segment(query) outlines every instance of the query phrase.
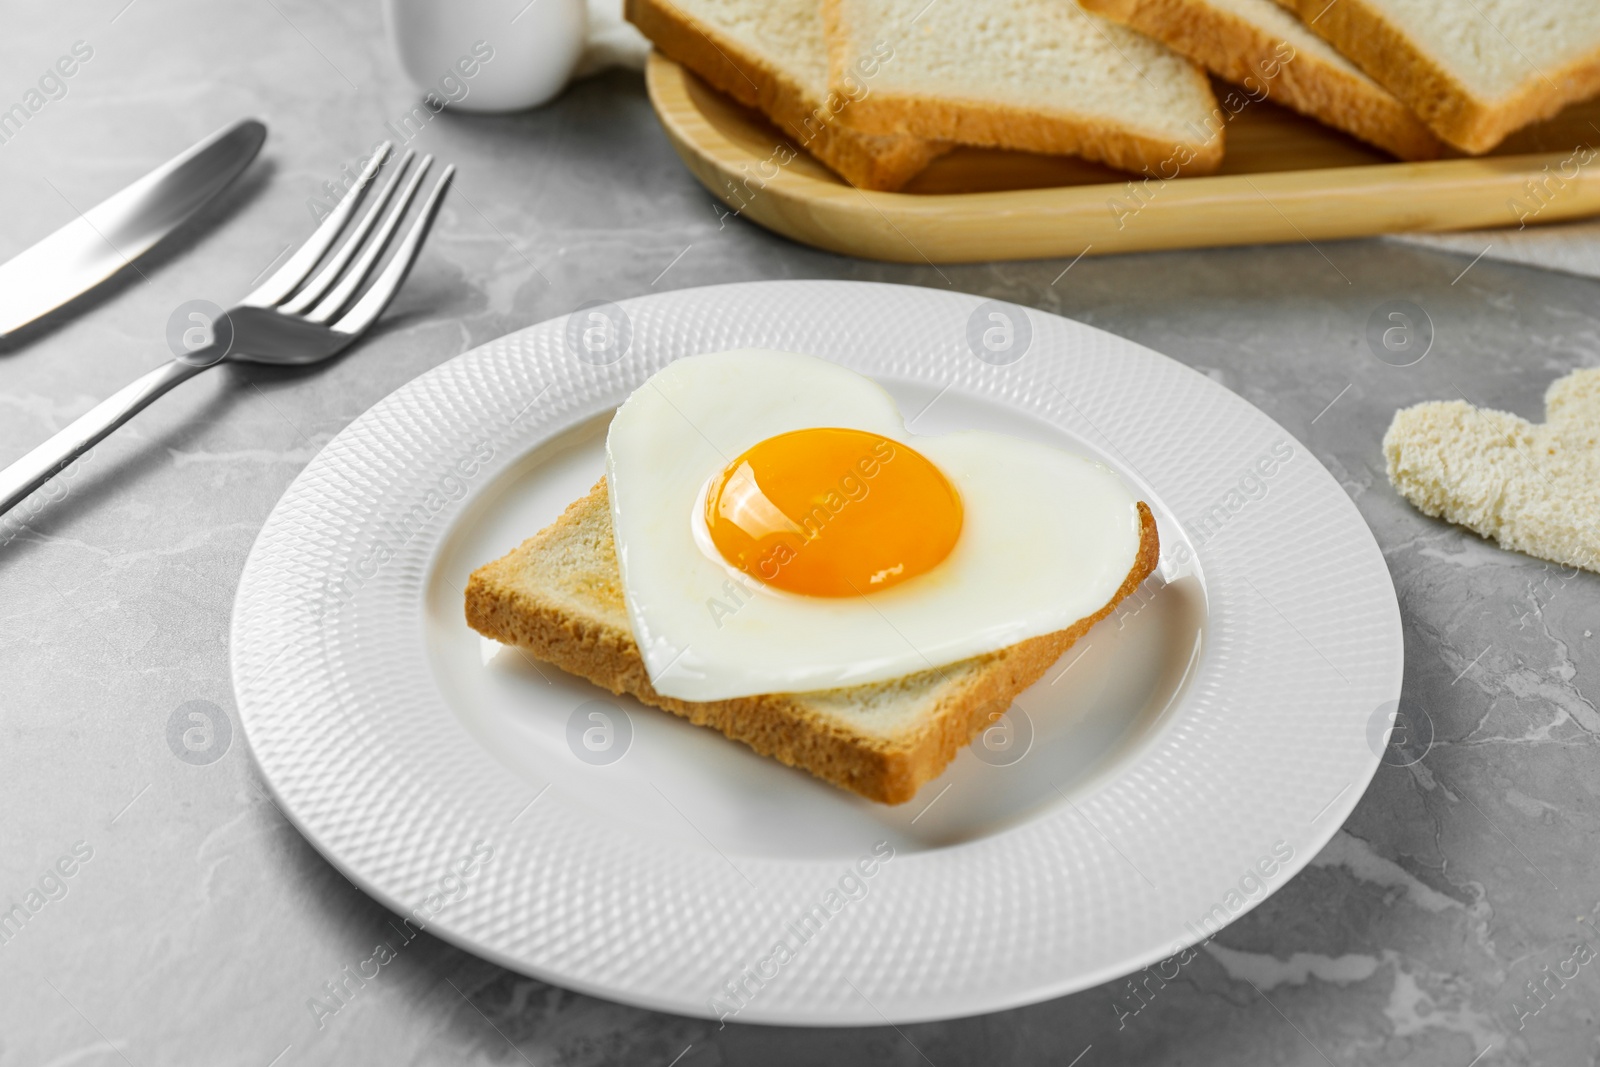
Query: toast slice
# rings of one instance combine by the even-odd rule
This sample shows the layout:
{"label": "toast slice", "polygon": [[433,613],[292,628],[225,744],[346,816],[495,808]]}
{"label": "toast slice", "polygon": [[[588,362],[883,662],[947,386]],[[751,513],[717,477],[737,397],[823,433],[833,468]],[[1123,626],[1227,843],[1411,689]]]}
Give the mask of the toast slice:
{"label": "toast slice", "polygon": [[1545,394],[1546,420],[1532,424],[1510,413],[1474,407],[1463,400],[1428,402],[1397,411],[1383,441],[1389,480],[1402,495],[1425,514],[1459,524],[1508,548],[1560,564],[1600,572],[1600,368],[1581,369],[1553,382]]}
{"label": "toast slice", "polygon": [[1383,149],[1404,160],[1430,160],[1439,156],[1442,144],[1410,109],[1272,0],[1078,0],[1084,8],[1153,37],[1258,99],[1264,97]]}
{"label": "toast slice", "polygon": [[1600,94],[1600,5],[1589,0],[1277,0],[1306,20],[1308,25],[1413,110],[1441,138],[1469,154],[1487,152],[1514,130],[1557,114],[1564,106]]}
{"label": "toast slice", "polygon": [[1005,712],[1016,695],[1033,683],[1077,640],[1152,573],[1160,553],[1155,522],[1147,506],[1140,502],[1141,542],[1134,566],[1110,603],[1066,629],[947,666],[876,684],[804,693],[773,694],[702,703],[664,697],[653,690],[629,624],[613,542],[607,487],[603,478],[588,495],[569,506],[556,522],[504,557],[473,572],[465,592],[466,621],[474,630],[501,643],[510,644],[618,694],[625,693],[703,726],[710,726],[758,751],[874,801],[899,805],[940,772],[979,732]]}
{"label": "toast slice", "polygon": [[832,90],[855,97],[840,117],[865,133],[907,133],[923,137],[1043,153],[1080,155],[1118,168],[1164,178],[1216,170],[1223,157],[1223,117],[1204,73],[1190,61],[1144,35],[1084,11],[1072,0],[823,0]]}
{"label": "toast slice", "polygon": [[[838,113],[849,101],[829,92],[826,49],[818,0],[626,0],[625,16],[664,54],[690,69],[715,88],[749,107],[758,108],[796,143],[857,188],[895,191],[950,147],[905,134],[874,135],[861,133],[839,122]],[[775,153],[774,166],[788,163]],[[770,180],[770,174],[753,180]]]}

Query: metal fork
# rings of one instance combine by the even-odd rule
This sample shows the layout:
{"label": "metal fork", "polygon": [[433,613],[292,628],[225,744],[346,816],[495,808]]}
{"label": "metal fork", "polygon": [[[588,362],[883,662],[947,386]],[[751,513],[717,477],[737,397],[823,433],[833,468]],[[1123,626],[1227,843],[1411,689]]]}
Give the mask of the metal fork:
{"label": "metal fork", "polygon": [[406,214],[433,159],[428,155],[415,167],[392,209],[387,211],[411,165],[414,153],[407,151],[369,209],[339,247],[328,254],[358,209],[392,147],[383,143],[348,192],[316,230],[271,276],[211,324],[212,340],[134,381],[0,472],[0,515],[4,514],[74,460],[168,390],[225,360],[301,366],[325,360],[350,345],[375,322],[401,287],[426,238],[455,172],[447,166],[389,261],[367,290],[358,296]]}

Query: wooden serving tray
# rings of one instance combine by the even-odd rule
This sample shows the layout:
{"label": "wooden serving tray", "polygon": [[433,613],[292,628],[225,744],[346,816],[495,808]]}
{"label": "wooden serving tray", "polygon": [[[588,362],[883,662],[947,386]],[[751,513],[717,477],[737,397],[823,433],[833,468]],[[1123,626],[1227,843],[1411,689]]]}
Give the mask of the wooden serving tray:
{"label": "wooden serving tray", "polygon": [[1489,156],[1407,164],[1269,102],[1251,103],[1228,123],[1226,160],[1219,175],[1149,182],[1076,158],[961,147],[936,161],[899,193],[856,190],[792,144],[763,117],[713,90],[677,63],[652,52],[645,72],[650,99],[673,145],[697,178],[733,212],[805,244],[853,256],[901,262],[957,262],[1073,256],[1144,250],[1349,238],[1399,232],[1436,231],[1554,222],[1600,212],[1600,153],[1600,101],[1575,106],[1548,122],[1519,132]]}

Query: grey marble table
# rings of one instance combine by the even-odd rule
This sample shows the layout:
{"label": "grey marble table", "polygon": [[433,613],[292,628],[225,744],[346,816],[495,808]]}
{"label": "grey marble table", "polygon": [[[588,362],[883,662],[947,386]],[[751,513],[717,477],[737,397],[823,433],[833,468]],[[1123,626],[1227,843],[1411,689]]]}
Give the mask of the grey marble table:
{"label": "grey marble table", "polygon": [[[1600,288],[1586,280],[1438,254],[1375,241],[1085,259],[935,268],[860,263],[802,248],[721,213],[671,152],[635,74],[614,72],[577,84],[553,107],[503,118],[443,113],[413,140],[461,169],[457,189],[408,287],[374,336],[341,360],[309,372],[231,367],[197,379],[138,418],[0,533],[0,907],[40,894],[32,918],[0,941],[0,1064],[531,1064],[906,1063],[1574,1065],[1600,1063],[1600,971],[1580,946],[1599,945],[1600,580],[1502,551],[1413,511],[1386,484],[1378,442],[1396,405],[1456,395],[1537,418],[1550,379],[1600,360]],[[404,381],[490,338],[595,300],[746,278],[880,279],[988,294],[1075,317],[1165,352],[1234,389],[1295,433],[1339,479],[1374,530],[1394,577],[1405,622],[1407,703],[1432,721],[1433,745],[1417,764],[1383,767],[1345,827],[1305,871],[1218,937],[1178,979],[1135,1000],[1125,981],[995,1016],[892,1028],[805,1030],[717,1024],[624,1007],[529,980],[424,935],[330,1018],[308,1009],[327,981],[386,936],[388,913],[329,866],[272,806],[236,726],[226,634],[236,580],[255,535],[288,482],[340,428]],[[11,105],[80,40],[93,54],[0,148],[0,259],[13,254],[177,150],[240,115],[260,115],[273,131],[257,168],[196,226],[89,300],[0,348],[0,461],[7,461],[167,355],[166,319],[186,299],[229,300],[311,227],[314,202],[416,102],[390,60],[375,2],[325,6],[300,0],[93,0],[77,4],[10,4],[0,19],[0,109]],[[1425,308],[1436,334],[1428,357],[1403,369],[1376,358],[1365,337],[1374,308],[1397,298]],[[177,759],[167,733],[175,712],[199,700],[234,728],[208,762]]]}

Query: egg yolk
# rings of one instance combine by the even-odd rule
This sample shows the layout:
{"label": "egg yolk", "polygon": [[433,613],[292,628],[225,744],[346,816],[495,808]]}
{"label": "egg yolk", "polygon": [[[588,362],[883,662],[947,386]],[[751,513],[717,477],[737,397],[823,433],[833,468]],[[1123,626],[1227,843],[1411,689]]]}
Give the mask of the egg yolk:
{"label": "egg yolk", "polygon": [[712,543],[728,563],[768,585],[793,593],[826,597],[853,596],[883,590],[931,570],[950,554],[964,523],[962,504],[956,489],[935,465],[912,448],[874,433],[847,428],[810,428],[777,435],[758,443],[732,461],[712,482],[706,498],[705,519]]}

